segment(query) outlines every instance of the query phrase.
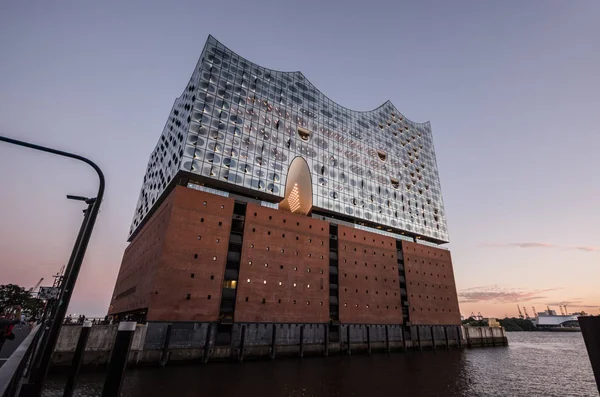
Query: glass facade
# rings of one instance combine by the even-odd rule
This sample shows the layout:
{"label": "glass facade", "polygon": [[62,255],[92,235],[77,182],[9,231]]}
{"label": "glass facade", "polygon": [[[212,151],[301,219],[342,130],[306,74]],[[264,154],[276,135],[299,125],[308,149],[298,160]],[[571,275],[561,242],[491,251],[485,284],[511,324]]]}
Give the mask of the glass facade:
{"label": "glass facade", "polygon": [[132,235],[179,170],[202,176],[208,186],[214,180],[270,195],[275,203],[284,197],[288,168],[294,157],[301,156],[306,160],[311,171],[314,208],[381,225],[386,228],[407,232],[435,242],[448,242],[448,234],[430,124],[413,122],[405,118],[389,101],[372,111],[354,111],[341,106],[324,95],[299,72],[284,72],[268,69],[250,62],[225,47],[210,35],[193,74],[184,92],[175,102],[158,144],[150,158],[131,229]]}

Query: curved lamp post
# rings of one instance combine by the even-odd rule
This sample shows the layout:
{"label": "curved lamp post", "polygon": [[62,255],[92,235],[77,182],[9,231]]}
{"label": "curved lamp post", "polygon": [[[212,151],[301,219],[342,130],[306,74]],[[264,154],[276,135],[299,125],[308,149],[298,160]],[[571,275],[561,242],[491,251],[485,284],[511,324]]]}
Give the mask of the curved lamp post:
{"label": "curved lamp post", "polygon": [[0,135],[0,141],[62,156],[82,161],[92,167],[98,175],[99,181],[98,191],[95,198],[84,200],[89,206],[79,235],[72,250],[71,259],[65,273],[65,278],[62,286],[57,308],[48,330],[47,339],[39,360],[39,367],[31,375],[28,389],[35,395],[40,395],[50,363],[52,354],[58,338],[60,329],[68,307],[72,294],[96,220],[103,197],[105,186],[104,176],[100,168],[92,161],[82,156],[6,137]]}

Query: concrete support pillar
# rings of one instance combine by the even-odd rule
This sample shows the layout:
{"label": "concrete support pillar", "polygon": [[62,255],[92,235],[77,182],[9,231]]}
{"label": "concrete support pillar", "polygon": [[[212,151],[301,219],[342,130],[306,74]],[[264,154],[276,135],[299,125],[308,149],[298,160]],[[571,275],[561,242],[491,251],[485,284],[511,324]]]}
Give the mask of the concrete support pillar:
{"label": "concrete support pillar", "polygon": [[367,337],[367,351],[370,356],[371,353],[371,341],[370,330],[371,326],[370,325],[366,325]]}
{"label": "concrete support pillar", "polygon": [[435,338],[434,329],[435,326],[430,326],[431,341],[432,345],[432,349],[435,350],[436,350],[436,342]]}
{"label": "concrete support pillar", "polygon": [[459,348],[462,348],[462,328],[461,326],[457,326],[457,334],[458,344]]}

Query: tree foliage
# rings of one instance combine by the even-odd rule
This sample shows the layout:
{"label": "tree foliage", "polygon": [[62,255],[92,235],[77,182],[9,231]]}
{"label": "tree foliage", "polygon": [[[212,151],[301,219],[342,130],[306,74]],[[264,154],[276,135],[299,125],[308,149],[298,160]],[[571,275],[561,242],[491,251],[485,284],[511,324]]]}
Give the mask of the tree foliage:
{"label": "tree foliage", "polygon": [[516,318],[505,318],[499,320],[501,326],[505,328],[506,331],[535,331],[535,327],[532,321],[526,319]]}
{"label": "tree foliage", "polygon": [[0,285],[0,311],[3,312],[8,309],[14,308],[20,306],[24,315],[29,318],[36,319],[40,318],[45,304],[40,300],[33,297],[31,293],[25,288],[15,284],[7,284],[5,285]]}

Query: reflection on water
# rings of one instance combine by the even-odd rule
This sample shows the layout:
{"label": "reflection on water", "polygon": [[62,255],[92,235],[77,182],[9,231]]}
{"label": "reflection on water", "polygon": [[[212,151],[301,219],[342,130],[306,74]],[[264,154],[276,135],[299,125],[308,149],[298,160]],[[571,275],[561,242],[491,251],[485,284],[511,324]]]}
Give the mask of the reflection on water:
{"label": "reflection on water", "polygon": [[[129,370],[123,389],[123,396],[135,397],[160,396],[236,396],[249,394],[259,396],[290,396],[299,397],[404,395],[415,396],[597,396],[596,386],[581,334],[577,333],[508,333],[510,347],[504,347],[456,350],[445,350],[386,354],[339,356],[326,358],[280,359],[269,361],[178,366]],[[76,396],[96,396],[100,394],[104,374],[97,372],[88,372],[81,375]],[[49,380],[45,396],[59,396],[63,381],[63,376],[55,376]]]}

